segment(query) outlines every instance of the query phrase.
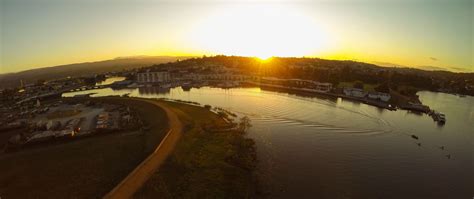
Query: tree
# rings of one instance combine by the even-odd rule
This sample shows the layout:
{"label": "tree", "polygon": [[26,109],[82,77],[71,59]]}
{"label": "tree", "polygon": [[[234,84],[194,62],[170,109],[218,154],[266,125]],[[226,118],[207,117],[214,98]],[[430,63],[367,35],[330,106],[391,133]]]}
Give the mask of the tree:
{"label": "tree", "polygon": [[384,83],[383,83],[374,88],[376,91],[380,92],[389,93],[390,91],[390,89],[387,82],[386,82]]}
{"label": "tree", "polygon": [[353,87],[356,88],[360,89],[364,89],[364,84],[362,82],[358,81],[354,83]]}
{"label": "tree", "polygon": [[240,119],[239,128],[240,131],[245,132],[251,127],[250,120],[247,116],[245,116]]}

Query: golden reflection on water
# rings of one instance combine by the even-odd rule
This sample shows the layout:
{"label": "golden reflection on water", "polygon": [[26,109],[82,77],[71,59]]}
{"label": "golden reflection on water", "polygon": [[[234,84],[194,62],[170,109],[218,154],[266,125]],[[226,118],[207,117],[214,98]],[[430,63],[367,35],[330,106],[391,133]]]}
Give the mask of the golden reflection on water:
{"label": "golden reflection on water", "polygon": [[[165,92],[147,88],[123,90],[101,89],[92,91],[63,94],[67,96],[88,93],[98,93],[97,96],[129,94],[135,96],[153,98],[170,98],[197,102],[225,108],[240,115],[250,116],[253,126],[247,135],[256,141],[259,158],[259,168],[267,173],[271,186],[277,186],[276,193],[281,197],[290,197],[302,192],[316,196],[345,192],[354,194],[353,190],[376,198],[373,191],[386,194],[397,194],[415,191],[422,196],[448,195],[454,193],[466,193],[471,178],[462,171],[469,171],[472,151],[470,139],[474,133],[472,120],[474,116],[474,97],[458,98],[451,95],[426,92],[419,92],[421,100],[435,109],[446,113],[448,121],[445,126],[437,126],[429,116],[412,114],[406,111],[389,111],[345,100],[308,97],[263,90],[259,88],[245,88],[225,89],[204,87],[199,89],[194,88],[187,92],[178,87]],[[412,139],[410,135],[418,135],[419,140]],[[445,146],[447,150],[440,150],[438,146]],[[447,159],[446,154],[450,154],[453,158]],[[315,186],[325,188],[315,190]],[[447,187],[442,190],[436,187]],[[415,142],[422,142],[420,146]]]}

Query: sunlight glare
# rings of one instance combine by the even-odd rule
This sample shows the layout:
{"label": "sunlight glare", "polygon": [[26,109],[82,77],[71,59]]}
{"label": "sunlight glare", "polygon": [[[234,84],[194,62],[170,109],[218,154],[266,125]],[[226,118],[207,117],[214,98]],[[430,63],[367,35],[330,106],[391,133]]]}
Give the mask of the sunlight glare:
{"label": "sunlight glare", "polygon": [[300,11],[287,6],[271,4],[251,4],[228,7],[224,7],[214,14],[211,14],[195,26],[192,36],[191,42],[197,44],[199,49],[216,54],[236,55],[247,56],[254,56],[262,59],[266,59],[273,56],[285,56],[283,57],[312,55],[327,50],[330,39],[328,35],[309,17],[305,15]]}
{"label": "sunlight glare", "polygon": [[266,63],[264,62],[269,62],[272,58],[272,56],[268,56],[262,55],[264,56],[257,56],[257,59],[260,61]]}

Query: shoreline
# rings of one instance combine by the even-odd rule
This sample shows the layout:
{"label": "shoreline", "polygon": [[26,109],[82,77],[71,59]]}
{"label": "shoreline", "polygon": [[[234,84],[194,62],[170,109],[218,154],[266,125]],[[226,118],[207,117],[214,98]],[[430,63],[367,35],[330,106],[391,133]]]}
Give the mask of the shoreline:
{"label": "shoreline", "polygon": [[251,82],[245,82],[245,84],[249,84],[251,85],[258,86],[261,88],[269,88],[278,90],[289,91],[298,92],[308,94],[310,94],[314,96],[323,96],[328,97],[345,99],[358,102],[361,102],[365,104],[392,111],[394,111],[398,109],[396,107],[392,107],[391,104],[376,100],[369,100],[371,99],[353,97],[341,94],[326,92],[320,92],[314,91],[307,89],[288,87],[273,85],[266,84],[262,84]]}

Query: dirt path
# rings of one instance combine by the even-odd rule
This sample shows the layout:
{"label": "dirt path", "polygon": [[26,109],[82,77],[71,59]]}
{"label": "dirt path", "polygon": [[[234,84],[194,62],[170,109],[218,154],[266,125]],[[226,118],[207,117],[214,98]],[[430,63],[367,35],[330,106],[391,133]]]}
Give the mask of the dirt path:
{"label": "dirt path", "polygon": [[177,115],[168,107],[164,105],[159,102],[151,100],[142,100],[154,104],[165,110],[167,115],[170,129],[159,145],[153,153],[151,154],[139,165],[123,180],[111,191],[108,194],[104,196],[104,199],[114,199],[131,198],[136,191],[140,188],[158,168],[163,164],[166,159],[172,152],[182,134],[182,124]]}

